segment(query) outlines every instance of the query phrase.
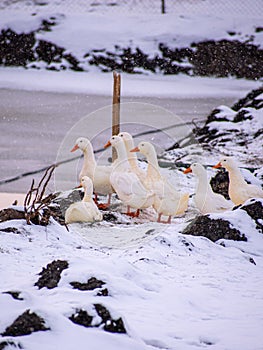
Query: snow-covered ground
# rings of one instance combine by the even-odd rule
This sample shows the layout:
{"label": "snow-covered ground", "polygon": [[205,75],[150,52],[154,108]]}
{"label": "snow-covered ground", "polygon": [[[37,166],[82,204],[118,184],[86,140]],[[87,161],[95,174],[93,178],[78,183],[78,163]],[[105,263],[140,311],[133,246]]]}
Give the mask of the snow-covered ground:
{"label": "snow-covered ground", "polygon": [[[250,90],[261,86],[262,82],[243,79],[225,78],[192,77],[183,75],[159,77],[153,74],[149,76],[122,74],[122,82],[121,91],[122,97],[151,97],[159,104],[159,99],[188,98],[196,99],[213,98],[229,98],[238,99],[247,94]],[[1,77],[0,88],[34,91],[42,91],[87,94],[90,95],[104,95],[108,96],[112,95],[113,77],[111,73],[98,74],[94,73],[76,73],[69,71],[61,72],[43,71],[39,71],[32,69],[26,70],[22,68],[2,68],[1,66],[0,71]]]}
{"label": "snow-covered ground", "polygon": [[[52,219],[48,226],[26,225],[25,219],[0,222],[0,348],[10,349],[21,348],[28,350],[45,349],[115,349],[148,350],[158,349],[181,350],[209,349],[216,350],[262,350],[263,306],[263,235],[245,211],[240,209],[211,217],[226,219],[247,238],[247,242],[238,242],[224,239],[214,243],[205,238],[184,235],[182,231],[197,214],[192,196],[186,216],[173,218],[171,225],[157,224],[154,211],[148,208],[139,219],[131,219],[120,213],[122,207],[112,208],[118,220],[114,223],[106,220],[96,224],[71,224],[68,231]],[[237,11],[238,4],[242,7],[243,1],[229,2],[206,0],[199,9],[192,4],[192,12],[185,8],[183,1],[178,1],[177,14],[157,15],[126,13],[116,15],[111,7],[111,16],[92,10],[72,10],[68,2],[55,1],[57,5],[32,7],[32,0],[26,2],[14,2],[2,9],[1,28],[9,26],[17,30],[30,30],[38,27],[43,17],[56,15],[59,20],[55,31],[39,34],[39,38],[49,39],[82,55],[89,48],[104,47],[109,50],[116,45],[132,42],[154,54],[157,42],[174,40],[173,32],[177,32],[176,42],[183,46],[196,40],[230,38],[228,32],[237,32],[233,39],[246,40],[262,22],[262,0],[255,1],[248,11]],[[237,99],[243,97],[252,89],[259,87],[262,82],[233,79],[198,78],[183,76],[164,76],[150,74],[141,76],[123,75],[123,96],[163,99],[225,97]],[[1,68],[0,88],[40,91],[94,94],[111,96],[112,75],[99,73],[95,71],[87,73],[38,71],[18,68]],[[93,326],[99,324],[101,320],[93,305],[103,304],[115,319],[122,318],[127,334],[117,334],[104,331],[101,327],[84,327],[71,322],[69,317],[81,309],[93,316]],[[30,335],[6,336],[1,334],[26,310],[33,312],[43,319],[48,330],[35,332]],[[205,164],[215,164],[224,150],[224,145],[217,145],[212,152],[196,145],[191,148],[172,151],[164,157],[171,162],[179,158],[189,161],[197,159]],[[68,261],[68,267],[62,273],[57,287],[50,289],[35,286],[42,268],[57,259]],[[176,169],[167,168],[161,171],[182,191],[194,193],[195,179]],[[82,291],[74,289],[70,283],[74,281],[85,283],[92,277],[104,281],[109,296],[98,296],[98,290]],[[233,139],[227,150],[246,166],[252,162],[246,146],[235,148]],[[249,151],[253,156],[260,155],[258,140],[249,144]],[[242,170],[252,183],[263,184],[260,175],[256,178],[247,171]],[[263,119],[261,110],[256,111],[250,108],[248,112],[257,117],[259,129]],[[17,131],[12,123],[9,129],[5,127],[5,133],[15,140]],[[262,30],[255,35],[254,42],[262,46]],[[250,133],[249,120],[243,122],[241,131]],[[8,146],[1,144],[0,155],[4,155]],[[18,292],[18,300],[5,292]],[[88,125],[96,131],[98,127],[95,121]],[[253,159],[253,165],[259,168],[263,165]],[[232,117],[235,113],[222,106]],[[216,171],[208,168],[209,177]],[[160,120],[160,126],[165,126],[166,120]],[[215,11],[217,5],[221,4],[221,10]],[[0,117],[5,117],[4,107]],[[37,152],[45,147],[41,144]],[[32,106],[38,102],[32,99]],[[262,224],[262,217],[257,220]]]}
{"label": "snow-covered ground", "polygon": [[[110,60],[110,53],[115,53],[125,48],[129,48],[133,52],[138,48],[145,54],[152,58],[161,51],[159,45],[167,46],[171,49],[190,48],[192,44],[210,40],[220,40],[239,41],[243,43],[249,43],[261,47],[263,39],[263,33],[261,29],[263,0],[254,0],[252,7],[242,1],[230,2],[210,0],[191,2],[186,0],[173,2],[173,11],[164,15],[147,12],[147,7],[153,7],[150,3],[144,2],[145,10],[141,10],[138,2],[130,1],[130,7],[120,1],[116,3],[115,9],[123,8],[123,12],[119,11],[111,12],[108,5],[108,13],[103,11],[103,1],[92,7],[92,11],[89,11],[90,3],[85,4],[78,1],[74,7],[71,1],[58,1],[55,5],[50,1],[45,2],[45,6],[29,6],[31,2],[6,2],[6,6],[1,10],[2,18],[0,26],[1,31],[11,29],[17,34],[34,32],[35,48],[41,41],[54,44],[58,47],[66,50],[65,54],[73,55],[78,61],[78,67],[87,71],[98,71],[98,67],[90,64],[91,59],[90,54],[95,57],[99,54]],[[48,47],[50,61],[43,58],[39,52],[40,58],[26,64],[27,67],[59,69],[72,67],[72,60],[63,56],[62,61],[56,57],[56,47]],[[181,66],[191,66],[186,57],[185,61],[176,63]],[[137,72],[150,72],[145,67],[139,66]],[[154,1],[155,5],[160,5],[160,1]]]}
{"label": "snow-covered ground", "polygon": [[[127,226],[123,224],[118,227],[101,224],[93,226],[74,224],[68,233],[65,228],[54,222],[46,228],[38,226],[26,226],[23,221],[12,221],[0,224],[0,231],[11,226],[19,231],[15,234],[1,231],[1,292],[18,291],[20,300],[16,300],[9,294],[0,294],[1,315],[0,320],[1,333],[20,315],[28,309],[44,319],[46,325],[50,330],[17,337],[6,336],[1,340],[11,340],[25,349],[61,349],[84,348],[88,343],[90,349],[167,349],[192,349],[208,348],[221,350],[228,349],[239,350],[240,348],[258,350],[262,350],[263,300],[262,292],[263,246],[263,236],[250,224],[245,212],[239,209],[232,217],[232,224],[241,228],[248,238],[248,242],[225,241],[226,247],[210,242],[207,238],[186,236],[180,233],[185,225],[185,218],[174,219],[172,225],[168,226],[152,223],[150,228],[157,231],[159,235],[145,238],[149,229],[149,224]],[[112,317],[123,319],[128,334],[111,334],[97,328],[86,328],[72,323],[68,318],[78,309],[86,310],[90,315],[96,315],[93,304],[102,303],[111,313]],[[38,279],[38,274],[44,266],[56,259],[68,260],[69,268],[63,271],[58,287],[51,289],[44,288],[40,290],[34,285]],[[97,296],[97,291],[79,291],[72,288],[69,282],[76,281],[84,284],[91,276],[103,281],[109,292],[109,296]],[[104,247],[95,243],[101,235],[107,236],[111,243],[120,244],[118,248]],[[137,235],[141,229],[141,238]],[[89,236],[90,232],[96,240]]]}

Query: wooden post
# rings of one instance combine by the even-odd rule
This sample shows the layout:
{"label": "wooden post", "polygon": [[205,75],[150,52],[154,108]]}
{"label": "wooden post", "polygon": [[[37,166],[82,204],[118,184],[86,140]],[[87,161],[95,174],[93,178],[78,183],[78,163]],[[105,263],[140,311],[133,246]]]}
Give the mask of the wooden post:
{"label": "wooden post", "polygon": [[164,14],[166,13],[165,4],[165,0],[161,0],[161,13]]}
{"label": "wooden post", "polygon": [[[113,90],[112,111],[112,135],[118,135],[120,131],[120,94],[121,82],[121,78],[120,74],[114,71],[113,74],[114,83],[113,86]],[[117,157],[117,155],[115,150],[113,147],[112,152],[112,163]]]}

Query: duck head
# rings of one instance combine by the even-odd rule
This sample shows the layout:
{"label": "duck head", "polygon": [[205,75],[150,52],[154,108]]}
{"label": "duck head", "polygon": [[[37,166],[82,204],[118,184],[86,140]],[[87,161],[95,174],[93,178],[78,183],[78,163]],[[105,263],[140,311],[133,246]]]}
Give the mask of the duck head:
{"label": "duck head", "polygon": [[149,142],[143,141],[139,143],[137,147],[136,147],[129,151],[132,152],[139,152],[146,156],[146,157],[156,151],[155,150],[154,146]]}
{"label": "duck head", "polygon": [[115,135],[113,136],[112,136],[108,142],[104,145],[104,148],[107,148],[111,146],[115,147],[119,142],[123,142],[123,140],[120,136],[116,135]]}
{"label": "duck head", "polygon": [[89,145],[90,145],[90,141],[87,138],[81,137],[77,139],[74,146],[71,150],[71,152],[73,152],[77,150],[77,149],[81,149],[82,151],[86,150]]}
{"label": "duck head", "polygon": [[190,167],[184,170],[184,174],[191,173],[192,173],[196,175],[200,175],[204,173],[205,171],[204,167],[199,163],[193,163]]}
{"label": "duck head", "polygon": [[86,193],[91,194],[93,193],[93,183],[91,179],[87,176],[83,176],[81,179],[80,184],[81,187],[83,187]]}
{"label": "duck head", "polygon": [[123,142],[129,142],[133,141],[133,139],[131,135],[132,134],[130,134],[127,132],[121,132],[117,135],[120,137],[125,141]]}
{"label": "duck head", "polygon": [[237,167],[237,166],[234,159],[231,157],[222,157],[219,162],[215,165],[214,164],[213,168],[218,168],[223,167],[228,170],[232,169]]}

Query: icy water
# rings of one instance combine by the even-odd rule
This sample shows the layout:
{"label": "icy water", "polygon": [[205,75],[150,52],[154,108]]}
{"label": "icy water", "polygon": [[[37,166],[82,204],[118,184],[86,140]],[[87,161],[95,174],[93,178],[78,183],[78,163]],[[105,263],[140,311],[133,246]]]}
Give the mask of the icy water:
{"label": "icy water", "polygon": [[[111,119],[111,104],[112,100],[110,96],[94,96],[82,94],[74,94],[24,91],[0,89],[0,118],[1,122],[0,153],[1,161],[0,192],[14,192],[25,193],[29,188],[33,177],[37,181],[42,177],[43,173],[25,176],[18,180],[3,184],[3,180],[13,178],[21,174],[41,169],[54,163],[81,154],[77,151],[75,155],[69,152],[78,136],[86,136],[92,140],[95,149],[103,148],[110,135]],[[122,130],[127,130],[134,134],[156,129],[168,128],[162,133],[152,133],[146,137],[163,149],[172,145],[176,140],[190,131],[193,125],[174,127],[190,121],[204,119],[214,107],[223,104],[231,106],[235,100],[234,98],[176,99],[140,98],[122,98],[121,114]],[[77,169],[82,164],[78,160],[67,165],[58,167],[55,185],[51,180],[49,190],[65,189],[75,185],[77,180]],[[110,156],[109,150],[104,155],[104,160]],[[142,139],[147,136],[141,136],[136,142]],[[101,159],[101,153],[97,156]]]}

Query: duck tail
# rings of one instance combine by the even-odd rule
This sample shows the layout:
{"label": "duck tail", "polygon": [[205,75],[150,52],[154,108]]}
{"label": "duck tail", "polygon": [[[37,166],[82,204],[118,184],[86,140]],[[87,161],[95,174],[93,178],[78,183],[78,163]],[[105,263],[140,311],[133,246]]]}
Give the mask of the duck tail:
{"label": "duck tail", "polygon": [[102,221],[103,220],[103,216],[101,212],[97,212],[99,213],[95,214],[93,219],[95,220],[93,221]]}
{"label": "duck tail", "polygon": [[188,207],[189,195],[190,194],[186,193],[182,195],[179,202],[178,209],[176,215],[179,215],[184,214],[184,213],[187,209]]}

